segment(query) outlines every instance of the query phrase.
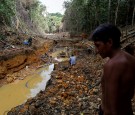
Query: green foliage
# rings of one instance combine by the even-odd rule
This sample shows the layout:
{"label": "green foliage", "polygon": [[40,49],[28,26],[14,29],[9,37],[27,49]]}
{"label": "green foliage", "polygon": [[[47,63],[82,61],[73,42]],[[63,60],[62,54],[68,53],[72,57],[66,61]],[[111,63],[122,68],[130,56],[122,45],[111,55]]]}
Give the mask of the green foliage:
{"label": "green foliage", "polygon": [[60,28],[61,21],[63,17],[63,15],[59,13],[49,13],[47,17],[48,21],[48,23],[49,31],[47,32],[51,32],[50,33],[59,31],[59,26]]}
{"label": "green foliage", "polygon": [[30,15],[31,21],[32,21],[38,25],[40,27],[46,30],[47,28],[47,22],[45,17],[46,13],[46,6],[42,5],[41,2],[37,1],[39,0],[34,0],[36,1],[34,2],[30,5],[28,9],[29,9],[30,13]]}
{"label": "green foliage", "polygon": [[55,24],[56,25],[60,25],[63,15],[59,13],[50,13],[49,16],[50,19],[53,19],[53,21]]}
{"label": "green foliage", "polygon": [[1,34],[0,35],[0,40],[3,40],[7,37]]}
{"label": "green foliage", "polygon": [[[81,33],[82,32],[90,33],[95,27],[102,23],[106,23],[109,22],[114,24],[116,21],[118,26],[124,25],[131,24],[132,20],[133,11],[135,4],[134,0],[120,0],[119,5],[117,4],[118,2],[118,0],[72,0],[68,2],[64,2],[64,6],[66,9],[65,14],[63,20],[65,27],[66,30],[65,31]],[[134,21],[135,23],[135,18]],[[117,19],[116,17],[117,15]]]}
{"label": "green foliage", "polygon": [[71,1],[64,1],[63,6],[63,7],[67,9],[68,8],[70,7],[71,3]]}
{"label": "green foliage", "polygon": [[30,5],[28,9],[30,10],[30,14],[31,20],[37,24],[38,25],[46,31],[44,32],[55,32],[58,28],[60,25],[63,15],[59,13],[52,13],[48,14],[46,10],[46,6],[42,5],[38,0],[34,0],[36,1],[34,3]]}
{"label": "green foliage", "polygon": [[9,24],[7,25],[11,24],[11,19],[15,14],[15,10],[16,12],[15,7],[15,0],[1,0],[0,3],[0,23],[3,24]]}
{"label": "green foliage", "polygon": [[[50,13],[49,15],[46,9],[46,6],[42,4],[39,0],[24,1],[21,3],[21,1],[15,0],[0,0],[0,24],[9,25],[11,24],[11,22],[15,16],[19,16],[17,14],[16,7],[17,9],[16,4],[16,2],[20,2],[19,4],[23,4],[21,5],[25,8],[22,10],[27,10],[28,14],[29,15],[25,15],[30,17],[27,17],[28,20],[26,21],[30,22],[30,21],[34,24],[37,29],[40,29],[45,31],[46,32],[54,32],[58,30],[61,23],[61,22],[63,15],[59,13]],[[24,19],[22,23],[21,20],[19,20],[21,23],[21,25],[25,25],[25,21]],[[20,13],[19,11],[18,13]],[[22,28],[24,27],[20,27]]]}
{"label": "green foliage", "polygon": [[50,16],[55,16],[60,18],[64,16],[60,13],[58,12],[56,13],[49,13]]}

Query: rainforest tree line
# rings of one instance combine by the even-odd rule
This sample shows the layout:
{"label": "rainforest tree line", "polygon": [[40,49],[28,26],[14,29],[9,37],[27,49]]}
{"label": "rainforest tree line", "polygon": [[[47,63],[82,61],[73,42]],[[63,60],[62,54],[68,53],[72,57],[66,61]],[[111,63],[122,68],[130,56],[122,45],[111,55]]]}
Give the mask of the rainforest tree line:
{"label": "rainforest tree line", "polygon": [[[102,23],[106,23],[107,22],[112,23],[120,27],[122,27],[130,25],[134,25],[135,21],[135,0],[69,0],[64,2],[63,6],[66,10],[64,16],[59,13],[48,13],[45,5],[44,5],[38,0],[0,0],[0,24],[9,25],[9,26],[12,24],[14,17],[18,17],[19,21],[20,20],[24,19],[23,21],[28,20],[27,23],[33,22],[30,24],[34,25],[38,25],[34,27],[39,27],[43,29],[46,32],[58,32],[62,19],[63,27],[63,31],[68,31],[74,33],[79,33],[83,32],[88,33],[94,29],[97,26]],[[21,17],[20,15],[24,14],[26,15],[22,16]],[[19,14],[19,8],[20,10],[21,13]],[[22,7],[24,9],[20,9]],[[19,20],[19,16],[20,16],[20,18]]]}
{"label": "rainforest tree line", "polygon": [[83,32],[88,33],[92,30],[97,26],[102,23],[111,23],[117,25],[117,26],[122,27],[129,25],[134,25],[135,21],[135,0],[69,0],[71,1],[66,1],[64,2],[64,6],[66,9],[65,14],[63,20],[64,26],[64,30],[76,33]]}
{"label": "rainforest tree line", "polygon": [[50,33],[57,31],[60,25],[63,15],[59,13],[48,13],[45,5],[44,5],[38,0],[0,0],[0,25],[4,25],[13,27],[13,25],[17,25],[21,26],[23,30],[25,30],[30,27],[33,28],[39,28],[43,30],[47,33],[47,32]]}

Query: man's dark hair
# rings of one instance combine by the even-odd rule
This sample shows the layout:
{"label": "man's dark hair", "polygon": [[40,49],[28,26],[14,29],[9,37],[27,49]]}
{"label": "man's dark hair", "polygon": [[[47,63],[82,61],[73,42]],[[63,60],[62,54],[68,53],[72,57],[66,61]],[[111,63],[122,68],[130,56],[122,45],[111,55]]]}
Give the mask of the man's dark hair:
{"label": "man's dark hair", "polygon": [[114,25],[110,24],[103,24],[99,26],[93,31],[93,32],[90,38],[91,39],[94,41],[101,41],[105,43],[110,39],[112,39],[113,43],[113,47],[115,48],[119,48],[120,46],[120,39],[121,33],[119,29]]}

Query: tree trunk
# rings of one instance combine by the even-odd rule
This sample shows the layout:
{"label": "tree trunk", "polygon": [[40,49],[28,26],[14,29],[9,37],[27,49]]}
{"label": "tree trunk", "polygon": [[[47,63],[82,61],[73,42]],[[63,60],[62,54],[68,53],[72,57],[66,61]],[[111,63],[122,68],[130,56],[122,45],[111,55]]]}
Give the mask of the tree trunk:
{"label": "tree trunk", "polygon": [[115,13],[115,26],[117,23],[118,12],[120,0],[117,0],[117,5]]}
{"label": "tree trunk", "polygon": [[126,23],[126,38],[127,36],[127,32],[128,26],[127,28],[128,24],[128,18],[129,6],[129,0],[127,0],[127,10]]}
{"label": "tree trunk", "polygon": [[108,22],[110,22],[110,18],[111,10],[111,0],[109,0],[108,3]]}
{"label": "tree trunk", "polygon": [[132,27],[134,25],[134,21],[135,11],[135,4],[134,2],[134,6],[132,18]]}

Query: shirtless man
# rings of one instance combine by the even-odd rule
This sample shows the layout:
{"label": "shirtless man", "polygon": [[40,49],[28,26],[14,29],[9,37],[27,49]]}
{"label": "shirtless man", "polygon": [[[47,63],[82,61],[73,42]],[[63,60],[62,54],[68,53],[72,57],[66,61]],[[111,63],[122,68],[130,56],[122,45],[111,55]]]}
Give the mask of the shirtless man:
{"label": "shirtless man", "polygon": [[109,57],[109,58],[108,62],[104,65],[104,74],[101,81],[102,95],[102,102],[100,111],[99,115],[133,115],[131,99],[132,99],[134,95],[135,81],[135,58],[131,55],[130,54],[125,52],[120,49],[120,39],[121,33],[119,29],[115,26],[110,24],[103,24],[96,28],[92,34],[91,38],[94,42],[95,46],[97,50],[97,54],[98,52],[102,58],[104,58]]}

